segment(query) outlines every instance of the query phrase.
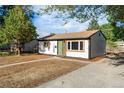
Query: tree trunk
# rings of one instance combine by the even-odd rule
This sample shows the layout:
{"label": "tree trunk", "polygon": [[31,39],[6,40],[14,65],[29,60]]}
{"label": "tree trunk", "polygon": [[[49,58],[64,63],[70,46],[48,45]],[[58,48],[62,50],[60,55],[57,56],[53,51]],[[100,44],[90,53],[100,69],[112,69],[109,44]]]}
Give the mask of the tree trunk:
{"label": "tree trunk", "polygon": [[21,55],[21,51],[19,47],[17,49],[17,55],[20,56]]}
{"label": "tree trunk", "polygon": [[15,45],[16,47],[16,55],[20,56],[21,55],[20,44],[18,41]]}

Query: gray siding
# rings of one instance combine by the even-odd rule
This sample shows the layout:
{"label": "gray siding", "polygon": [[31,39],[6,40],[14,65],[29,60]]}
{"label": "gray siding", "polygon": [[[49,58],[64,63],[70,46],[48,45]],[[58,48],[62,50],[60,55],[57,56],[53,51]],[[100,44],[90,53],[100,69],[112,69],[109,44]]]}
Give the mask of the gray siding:
{"label": "gray siding", "polygon": [[27,52],[37,52],[38,45],[38,41],[36,40],[34,40],[30,42],[25,44],[24,47],[24,51]]}
{"label": "gray siding", "polygon": [[91,35],[90,48],[91,46],[90,51],[90,58],[92,58],[98,56],[104,55],[106,52],[106,42],[105,38],[101,32],[100,31],[96,33],[92,36]]}

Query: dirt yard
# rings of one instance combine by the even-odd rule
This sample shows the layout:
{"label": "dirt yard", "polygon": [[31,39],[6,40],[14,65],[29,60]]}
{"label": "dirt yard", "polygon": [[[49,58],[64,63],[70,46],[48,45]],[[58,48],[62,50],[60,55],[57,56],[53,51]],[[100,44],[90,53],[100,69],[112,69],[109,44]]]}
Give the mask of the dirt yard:
{"label": "dirt yard", "polygon": [[0,66],[3,65],[8,64],[21,62],[25,61],[29,61],[39,59],[48,58],[52,56],[41,55],[35,54],[23,54],[25,55],[17,56],[12,56],[0,57]]}
{"label": "dirt yard", "polygon": [[[54,79],[60,76],[68,73],[81,67],[87,65],[84,63],[78,62],[74,62],[63,60],[56,59],[52,59],[48,61],[36,62],[32,63],[24,64],[13,66],[2,68],[0,68],[0,86],[1,88],[4,87],[8,88],[13,87],[13,88],[18,87],[36,87],[46,82]],[[29,56],[13,57],[6,57],[0,58],[0,65],[11,63],[19,61],[24,61],[36,59],[43,58],[47,58],[51,56],[37,55],[33,55],[35,56]]]}

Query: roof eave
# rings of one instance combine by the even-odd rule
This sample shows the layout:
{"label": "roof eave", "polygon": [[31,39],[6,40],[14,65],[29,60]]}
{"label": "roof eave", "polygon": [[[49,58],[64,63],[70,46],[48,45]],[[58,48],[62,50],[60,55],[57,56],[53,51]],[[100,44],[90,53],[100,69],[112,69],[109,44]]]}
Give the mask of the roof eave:
{"label": "roof eave", "polygon": [[43,39],[41,40],[41,39],[37,41],[54,41],[65,40],[86,40],[91,38],[89,37],[85,38],[72,38],[60,39]]}

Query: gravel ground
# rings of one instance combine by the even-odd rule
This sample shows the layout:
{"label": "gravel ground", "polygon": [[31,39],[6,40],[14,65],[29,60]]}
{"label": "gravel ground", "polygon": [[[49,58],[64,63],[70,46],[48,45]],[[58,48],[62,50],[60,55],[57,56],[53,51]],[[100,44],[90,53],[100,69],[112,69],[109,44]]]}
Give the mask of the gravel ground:
{"label": "gravel ground", "polygon": [[67,88],[113,88],[124,87],[124,67],[123,63],[122,65],[114,65],[113,63],[117,62],[116,61],[111,59],[106,58],[101,62],[92,63],[86,66],[76,70],[72,72],[58,78],[54,80],[50,81],[47,83],[43,84],[40,86],[38,87],[42,88],[44,87],[48,88],[50,87],[57,88],[64,88],[62,87]]}

